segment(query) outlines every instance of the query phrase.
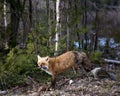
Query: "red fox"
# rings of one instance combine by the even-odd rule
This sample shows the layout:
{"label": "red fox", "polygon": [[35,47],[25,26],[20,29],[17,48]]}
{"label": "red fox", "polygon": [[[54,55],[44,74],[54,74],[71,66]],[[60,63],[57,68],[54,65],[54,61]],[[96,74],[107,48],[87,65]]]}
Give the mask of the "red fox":
{"label": "red fox", "polygon": [[77,70],[77,69],[82,66],[83,66],[86,71],[90,71],[92,66],[86,54],[87,53],[81,52],[73,51],[69,51],[57,57],[51,58],[48,56],[44,57],[40,57],[38,54],[38,64],[39,68],[40,68],[46,72],[50,75],[52,76],[52,80],[51,85],[53,87],[55,87],[55,79],[58,74],[72,67],[74,71],[75,75]]}

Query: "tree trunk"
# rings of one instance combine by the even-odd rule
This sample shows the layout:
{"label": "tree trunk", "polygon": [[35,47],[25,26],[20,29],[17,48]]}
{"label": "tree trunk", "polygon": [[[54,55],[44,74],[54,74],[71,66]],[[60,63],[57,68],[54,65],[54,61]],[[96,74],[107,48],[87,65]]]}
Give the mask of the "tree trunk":
{"label": "tree trunk", "polygon": [[67,15],[66,17],[67,21],[66,19],[67,23],[67,31],[66,29],[67,33],[67,52],[69,50],[70,46],[70,35],[69,24],[68,25],[69,19],[69,15]]}
{"label": "tree trunk", "polygon": [[7,23],[6,10],[6,0],[4,0],[4,7],[3,5],[4,9],[4,22],[5,30],[6,32]]}
{"label": "tree trunk", "polygon": [[[75,8],[75,14],[76,18],[75,22],[76,20],[75,25],[75,31],[77,29],[78,29],[78,11],[77,2],[78,4],[77,0],[75,0],[75,6],[74,4]],[[80,38],[78,30],[77,30],[77,35],[78,43],[78,47],[80,50]]]}
{"label": "tree trunk", "polygon": [[56,0],[56,26],[55,33],[56,31],[55,38],[55,53],[54,54],[55,56],[58,55],[59,42],[60,28],[60,9],[59,8],[60,4],[60,0]]}
{"label": "tree trunk", "polygon": [[33,14],[32,9],[32,0],[29,0],[29,17],[30,23],[30,27],[32,27],[32,12]]}
{"label": "tree trunk", "polygon": [[[88,1],[84,0],[84,6],[85,10],[83,16],[83,21],[84,19],[83,24],[83,25],[85,29],[86,31],[87,24],[87,2]],[[84,37],[85,39],[84,50],[88,51],[86,50],[88,50],[88,45],[87,47],[88,43],[88,39],[87,32],[85,31]]]}
{"label": "tree trunk", "polygon": [[[7,16],[6,12],[7,14],[6,10],[7,12],[6,6],[6,2],[7,4],[6,0],[4,0],[4,6],[3,4],[4,14],[4,24],[5,30],[5,34],[8,34],[6,33],[7,25]],[[6,37],[5,43],[5,47],[8,48],[8,38]]]}
{"label": "tree trunk", "polygon": [[[32,37],[33,37],[33,41],[36,41],[34,42],[34,49],[35,49],[35,52],[37,54],[39,53],[38,46],[40,46],[38,45],[38,38],[37,38],[38,32],[37,32],[38,30],[37,30],[37,25],[38,25],[37,16],[38,14],[37,14],[37,5],[38,5],[39,0],[37,0],[35,1],[35,13],[34,16],[35,16],[35,34],[36,36],[34,36],[34,34],[31,29]],[[32,29],[32,23],[30,24]],[[32,3],[31,3],[32,6]],[[31,1],[32,2],[32,0]],[[31,21],[33,21],[31,20]],[[32,19],[32,18],[31,18]],[[36,39],[37,38],[37,39]]]}
{"label": "tree trunk", "polygon": [[47,25],[48,31],[47,29],[49,36],[48,48],[52,47],[51,46],[51,38],[52,40],[51,33],[51,21],[50,10],[50,6],[49,2],[50,4],[49,0],[46,0],[47,13]]}
{"label": "tree trunk", "polygon": [[69,20],[70,16],[69,18],[69,0],[65,5],[64,3],[64,7],[68,8],[67,9],[66,18],[66,26],[67,38],[67,46],[66,44],[67,48],[67,51],[69,51],[70,45],[70,33]]}
{"label": "tree trunk", "polygon": [[[18,9],[18,6],[20,7],[21,7],[21,3],[20,0],[18,0],[14,3],[10,3],[11,19],[11,35],[10,39],[9,44],[11,48],[15,47],[17,44],[17,36],[19,24],[19,22],[21,14],[21,10]],[[18,5],[17,7],[15,4],[19,4]]]}
{"label": "tree trunk", "polygon": [[94,45],[94,51],[97,50],[98,44],[98,37],[99,25],[99,21],[98,14],[98,10],[96,10],[95,25],[95,38],[94,42],[95,40]]}

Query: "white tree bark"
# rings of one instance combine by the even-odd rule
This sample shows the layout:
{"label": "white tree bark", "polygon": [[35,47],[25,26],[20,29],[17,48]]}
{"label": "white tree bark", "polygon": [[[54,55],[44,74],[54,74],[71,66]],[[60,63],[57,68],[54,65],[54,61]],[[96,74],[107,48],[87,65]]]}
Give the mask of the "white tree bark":
{"label": "white tree bark", "polygon": [[[6,0],[4,0],[4,6],[3,4],[4,14],[4,23],[5,31],[6,33],[7,25],[7,15],[6,12],[7,14],[6,10],[7,12],[6,6],[7,2],[6,4]],[[9,38],[6,38],[5,45],[6,48],[8,48],[8,40],[7,39]]]}
{"label": "white tree bark", "polygon": [[4,12],[4,21],[5,31],[7,26],[7,22],[6,11],[6,0],[4,0],[4,6],[3,4]]}
{"label": "white tree bark", "polygon": [[56,0],[56,27],[55,32],[56,30],[55,41],[56,41],[55,44],[55,54],[53,55],[57,55],[58,54],[59,42],[59,37],[60,31],[59,33],[60,29],[60,9],[59,8],[60,4],[60,0]]}

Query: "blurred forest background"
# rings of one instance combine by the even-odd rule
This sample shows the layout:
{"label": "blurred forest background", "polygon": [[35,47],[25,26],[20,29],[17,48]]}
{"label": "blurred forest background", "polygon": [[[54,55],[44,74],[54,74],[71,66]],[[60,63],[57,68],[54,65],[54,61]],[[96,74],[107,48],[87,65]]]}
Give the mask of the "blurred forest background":
{"label": "blurred forest background", "polygon": [[85,51],[90,58],[92,62],[100,64],[103,57],[104,58],[118,60],[120,60],[120,0],[0,0],[0,89],[5,89],[10,88],[17,85],[25,84],[28,76],[30,76],[35,79],[39,81],[44,77],[41,75],[48,76],[43,72],[39,70],[41,69],[37,69],[37,54],[40,54],[40,56],[45,56],[47,55],[52,56],[56,56],[60,54],[70,50]]}

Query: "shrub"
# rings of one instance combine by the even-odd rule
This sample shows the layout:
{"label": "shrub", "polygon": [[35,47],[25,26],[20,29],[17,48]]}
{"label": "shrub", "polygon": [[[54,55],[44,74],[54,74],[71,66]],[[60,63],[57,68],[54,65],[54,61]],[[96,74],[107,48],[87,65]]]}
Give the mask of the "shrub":
{"label": "shrub", "polygon": [[45,72],[40,70],[40,69],[37,68],[37,56],[35,54],[31,54],[31,52],[28,52],[25,50],[20,49],[16,47],[16,48],[11,49],[10,51],[5,58],[5,63],[0,62],[0,89],[4,90],[8,88],[10,88],[14,86],[17,86],[26,84],[27,80],[28,80],[28,76],[31,76],[35,80],[41,82],[46,82],[46,80],[50,80],[50,76],[45,73]]}
{"label": "shrub", "polygon": [[91,61],[96,64],[101,64],[103,61],[102,56],[102,52],[98,51],[94,51],[96,52],[91,53],[90,58]]}
{"label": "shrub", "polygon": [[35,73],[36,64],[35,60],[36,62],[36,56],[33,54],[24,54],[24,52],[19,49],[19,51],[17,48],[13,48],[8,54],[6,58],[6,60],[5,64],[0,64],[1,65],[0,70],[0,89],[9,88],[10,86],[21,85],[19,84],[24,84],[26,81],[27,76]]}

